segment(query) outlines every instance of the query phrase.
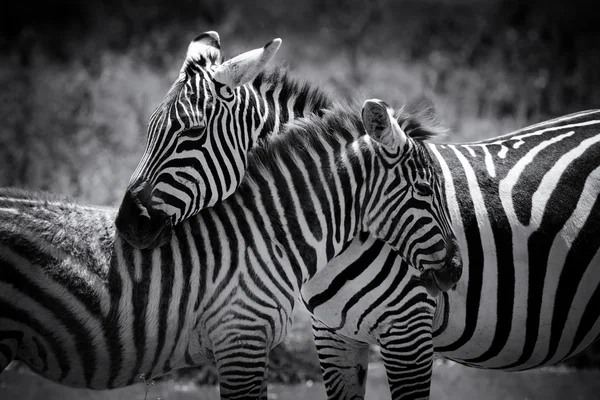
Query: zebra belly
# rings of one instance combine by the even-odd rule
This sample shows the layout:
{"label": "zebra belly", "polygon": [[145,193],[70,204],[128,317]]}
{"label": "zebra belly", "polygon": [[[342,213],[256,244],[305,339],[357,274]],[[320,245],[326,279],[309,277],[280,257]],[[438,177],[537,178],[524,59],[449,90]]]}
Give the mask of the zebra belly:
{"label": "zebra belly", "polygon": [[[435,349],[436,341],[434,337],[434,347],[435,353],[442,356],[464,365],[477,368],[502,370],[509,371],[518,371],[538,368],[544,366],[555,364],[565,359],[576,355],[585,349],[600,337],[600,316],[596,316],[594,326],[582,340],[572,340],[572,337],[576,335],[577,327],[572,327],[566,328],[563,332],[563,338],[559,339],[559,349],[554,356],[549,358],[548,347],[544,348],[537,346],[527,359],[523,361],[519,361],[524,353],[524,343],[509,342],[505,344],[500,353],[496,356],[475,361],[472,352],[462,351],[461,349],[449,351],[439,351]],[[490,335],[492,338],[496,331],[491,330],[487,331],[482,331],[480,335]],[[482,339],[487,340],[488,337],[481,338],[477,336],[472,337],[473,342]],[[488,348],[484,348],[482,352],[483,355]]]}
{"label": "zebra belly", "polygon": [[[448,324],[441,334],[434,338],[434,346],[439,354],[466,365],[484,368],[508,370],[523,370],[557,363],[584,350],[600,335],[600,307],[595,306],[600,296],[600,252],[596,253],[587,267],[565,262],[565,242],[558,236],[550,251],[544,279],[533,278],[532,267],[526,262],[519,263],[515,269],[515,284],[513,306],[510,310],[511,320],[502,324],[497,317],[503,306],[503,293],[512,293],[513,289],[499,286],[500,280],[491,275],[484,278],[497,284],[481,288],[479,304],[471,308],[471,314],[467,315],[470,304],[467,289],[474,290],[478,288],[469,287],[468,265],[464,275],[467,279],[460,281],[457,291],[449,292],[447,310]],[[576,279],[567,275],[577,270],[584,270]],[[501,271],[488,266],[487,271]]]}

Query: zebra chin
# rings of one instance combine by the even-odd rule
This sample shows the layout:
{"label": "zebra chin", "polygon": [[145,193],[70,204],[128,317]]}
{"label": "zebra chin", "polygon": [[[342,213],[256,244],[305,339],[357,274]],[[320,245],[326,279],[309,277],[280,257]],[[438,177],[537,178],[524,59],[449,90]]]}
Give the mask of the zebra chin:
{"label": "zebra chin", "polygon": [[115,222],[116,229],[119,235],[131,246],[138,249],[152,249],[160,247],[164,245],[170,241],[173,229],[171,217],[163,212],[150,209],[144,203],[148,203],[150,197],[148,194],[149,190],[147,185],[141,184],[136,186],[132,185],[127,191],[119,208]]}

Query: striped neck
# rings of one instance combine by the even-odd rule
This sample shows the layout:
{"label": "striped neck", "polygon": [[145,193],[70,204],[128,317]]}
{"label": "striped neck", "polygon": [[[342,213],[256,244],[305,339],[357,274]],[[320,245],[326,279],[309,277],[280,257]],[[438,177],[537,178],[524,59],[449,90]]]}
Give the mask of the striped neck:
{"label": "striped neck", "polygon": [[[256,149],[250,156],[249,169],[243,182],[234,195],[213,207],[202,211],[189,223],[203,227],[192,231],[210,232],[211,237],[218,237],[221,244],[243,242],[247,252],[247,256],[268,264],[273,260],[282,264],[291,264],[298,286],[310,278],[333,257],[363,228],[364,200],[369,198],[370,180],[366,179],[374,165],[373,148],[356,127],[360,119],[357,115],[349,114],[332,119],[331,125],[345,123],[346,130],[337,125],[335,134],[332,126],[325,124],[312,131],[316,117],[310,122],[293,125],[278,137],[271,140],[268,147]],[[206,236],[201,240],[213,240]],[[259,250],[250,256],[255,249]]]}
{"label": "striped neck", "polygon": [[312,114],[321,116],[324,109],[330,108],[333,103],[327,94],[319,88],[299,81],[289,76],[283,67],[271,67],[260,73],[246,89],[251,94],[257,110],[254,116],[261,119],[258,129],[252,132],[252,142],[247,148],[251,149],[256,145],[263,145],[269,136],[281,133],[284,124],[298,118]]}

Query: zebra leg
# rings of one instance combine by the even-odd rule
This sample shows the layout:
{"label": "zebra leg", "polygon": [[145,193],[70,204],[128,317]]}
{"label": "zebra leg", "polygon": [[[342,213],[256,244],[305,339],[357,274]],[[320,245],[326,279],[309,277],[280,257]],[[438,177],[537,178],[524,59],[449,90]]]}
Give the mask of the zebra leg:
{"label": "zebra leg", "polygon": [[379,338],[381,349],[381,355],[384,363],[393,400],[418,399],[429,399],[432,370],[433,350],[431,322],[423,321],[417,324],[410,324],[400,329],[391,328],[381,334]]}
{"label": "zebra leg", "polygon": [[215,344],[214,354],[219,375],[220,395],[221,399],[252,399],[267,400],[267,387],[266,382],[268,363],[268,357],[267,346],[264,340],[257,340],[257,336],[247,336],[239,335],[231,335],[226,339]]}
{"label": "zebra leg", "polygon": [[314,338],[318,354],[328,399],[363,400],[365,395],[366,383],[368,368],[369,344],[342,337],[313,318],[312,321]]}
{"label": "zebra leg", "polygon": [[2,373],[7,366],[15,359],[21,342],[23,337],[23,333],[19,331],[0,331],[0,373]]}

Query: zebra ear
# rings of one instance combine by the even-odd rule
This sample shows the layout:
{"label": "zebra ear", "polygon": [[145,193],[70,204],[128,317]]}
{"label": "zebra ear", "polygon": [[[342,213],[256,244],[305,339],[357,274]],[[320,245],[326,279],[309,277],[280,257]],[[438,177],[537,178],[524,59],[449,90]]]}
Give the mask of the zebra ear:
{"label": "zebra ear", "polygon": [[203,59],[217,64],[220,63],[221,57],[220,38],[217,32],[213,31],[207,31],[194,38],[188,47],[185,63],[184,62],[184,67],[189,63]]}
{"label": "zebra ear", "polygon": [[389,148],[403,147],[407,140],[406,135],[397,123],[393,110],[388,104],[381,100],[377,99],[369,99],[364,102],[362,110],[362,116],[363,124],[368,135],[376,141]]}
{"label": "zebra ear", "polygon": [[249,51],[239,55],[223,63],[215,70],[214,79],[218,82],[233,88],[243,85],[251,81],[264,69],[267,64],[274,56],[281,44],[281,39],[277,38],[268,43],[262,48]]}

